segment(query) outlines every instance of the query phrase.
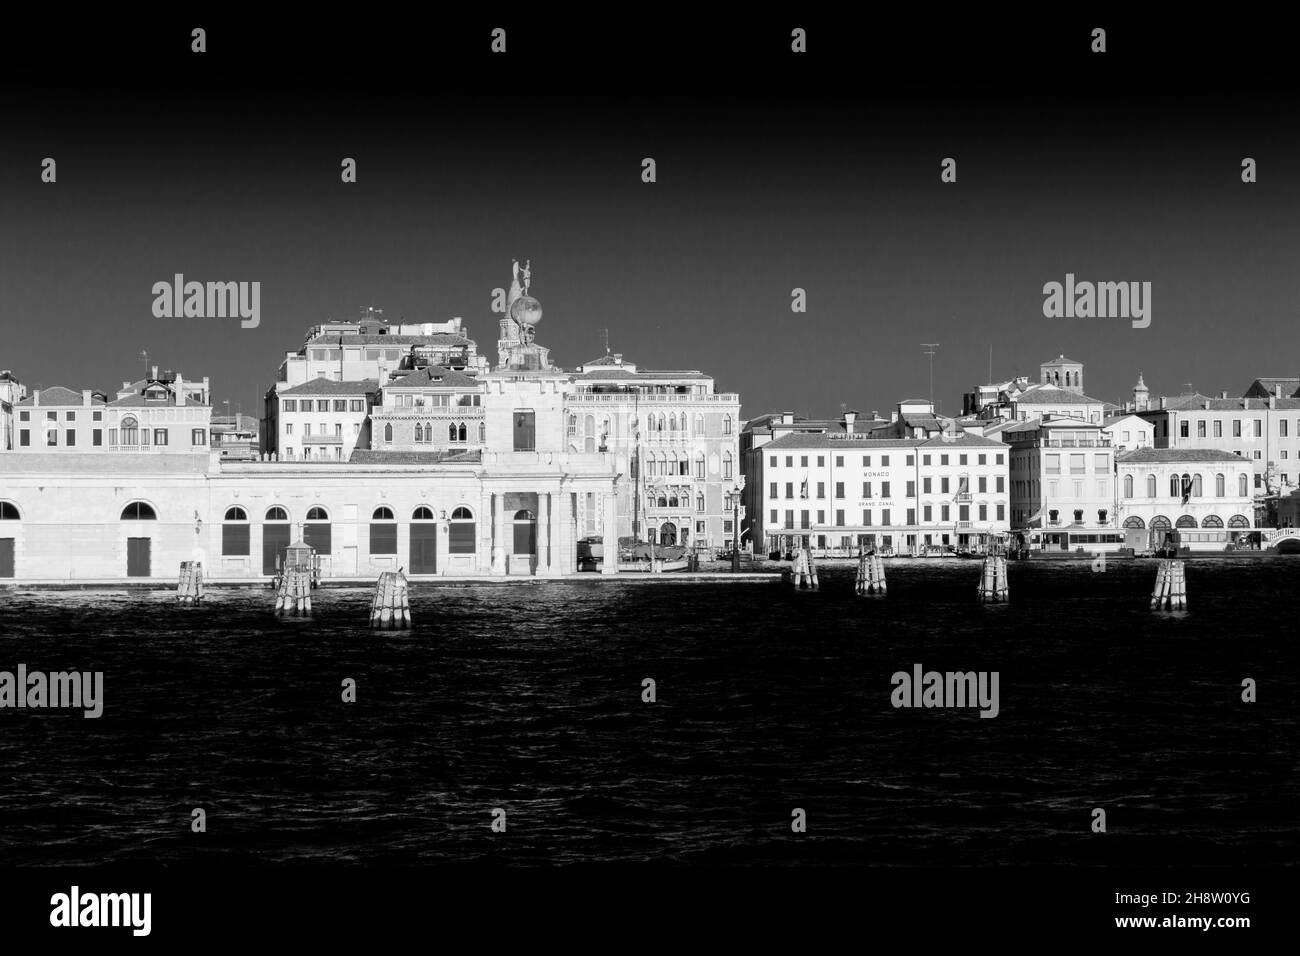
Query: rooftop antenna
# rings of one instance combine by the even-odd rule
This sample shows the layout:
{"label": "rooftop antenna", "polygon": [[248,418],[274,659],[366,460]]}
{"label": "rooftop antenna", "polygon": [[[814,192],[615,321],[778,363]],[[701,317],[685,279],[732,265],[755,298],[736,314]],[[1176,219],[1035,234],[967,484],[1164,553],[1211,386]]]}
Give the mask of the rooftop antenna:
{"label": "rooftop antenna", "polygon": [[149,376],[149,359],[147,351],[141,350],[140,355],[143,365],[143,377],[147,383]]}
{"label": "rooftop antenna", "polygon": [[376,309],[373,305],[360,309],[360,313],[363,320],[373,320],[383,315],[383,309]]}
{"label": "rooftop antenna", "polygon": [[603,336],[606,355],[610,354],[609,341],[609,333],[607,328],[600,330]]}
{"label": "rooftop antenna", "polygon": [[929,399],[933,408],[933,358],[940,343],[922,343],[923,353],[929,356],[929,372],[930,378]]}

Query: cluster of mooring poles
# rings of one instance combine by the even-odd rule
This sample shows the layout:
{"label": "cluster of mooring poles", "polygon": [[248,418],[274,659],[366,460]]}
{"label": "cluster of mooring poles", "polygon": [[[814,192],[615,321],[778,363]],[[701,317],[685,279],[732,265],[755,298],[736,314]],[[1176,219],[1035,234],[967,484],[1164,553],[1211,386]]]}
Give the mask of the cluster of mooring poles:
{"label": "cluster of mooring poles", "polygon": [[409,604],[408,581],[400,569],[395,572],[383,572],[378,581],[370,612],[370,627],[380,629],[406,629],[410,627],[412,618]]}
{"label": "cluster of mooring poles", "polygon": [[1151,600],[1151,610],[1184,610],[1187,606],[1184,561],[1169,559],[1160,559],[1158,568],[1156,581]]}
{"label": "cluster of mooring poles", "polygon": [[180,605],[191,606],[199,604],[203,597],[203,584],[202,563],[198,561],[185,561],[181,563],[179,582],[177,592],[177,600]]}

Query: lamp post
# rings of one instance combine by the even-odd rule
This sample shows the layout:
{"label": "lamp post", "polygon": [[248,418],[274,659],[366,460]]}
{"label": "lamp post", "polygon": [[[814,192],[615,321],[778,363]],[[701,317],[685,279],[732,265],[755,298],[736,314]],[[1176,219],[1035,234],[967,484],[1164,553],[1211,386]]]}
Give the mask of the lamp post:
{"label": "lamp post", "polygon": [[733,573],[738,573],[740,569],[739,546],[739,512],[741,497],[741,491],[739,487],[734,487],[727,492],[727,498],[733,514],[733,534],[731,558],[731,569]]}

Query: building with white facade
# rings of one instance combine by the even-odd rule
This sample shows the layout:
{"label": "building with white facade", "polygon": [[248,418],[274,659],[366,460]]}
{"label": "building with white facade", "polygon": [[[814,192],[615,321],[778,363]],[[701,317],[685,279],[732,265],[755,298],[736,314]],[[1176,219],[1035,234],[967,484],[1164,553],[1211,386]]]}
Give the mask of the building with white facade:
{"label": "building with white facade", "polygon": [[0,370],[0,452],[13,450],[16,440],[14,428],[15,416],[15,407],[26,395],[26,389],[10,370]]}
{"label": "building with white facade", "polygon": [[370,411],[380,395],[376,380],[340,381],[324,378],[316,378],[294,387],[275,391],[275,405],[268,404],[267,428],[277,437],[266,439],[274,442],[274,449],[284,460],[325,461],[348,461],[354,449],[369,447]]}
{"label": "building with white facade", "polygon": [[1233,453],[1213,448],[1142,448],[1117,455],[1117,470],[1120,512],[1124,529],[1153,531],[1156,547],[1163,542],[1164,533],[1177,529],[1179,545],[1194,550],[1224,550],[1229,543],[1255,530],[1251,462]]}

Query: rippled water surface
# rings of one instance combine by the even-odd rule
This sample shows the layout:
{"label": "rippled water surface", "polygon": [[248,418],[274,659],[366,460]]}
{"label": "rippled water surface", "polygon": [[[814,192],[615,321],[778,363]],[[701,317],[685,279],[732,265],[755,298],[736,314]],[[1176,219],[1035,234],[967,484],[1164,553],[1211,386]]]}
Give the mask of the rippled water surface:
{"label": "rippled water surface", "polygon": [[[1189,561],[1190,613],[1178,619],[1147,610],[1155,564],[1113,562],[1099,575],[1084,562],[1012,564],[1010,606],[976,604],[977,562],[890,564],[887,599],[854,598],[850,568],[822,568],[820,593],[795,593],[778,584],[577,581],[526,586],[414,587],[411,633],[370,632],[368,590],[319,590],[311,621],[277,621],[269,590],[215,590],[200,609],[178,609],[170,592],[0,590],[0,670],[103,670],[106,702],[102,719],[52,711],[0,710],[0,851],[9,863],[83,863],[134,860],[455,862],[481,860],[527,863],[652,859],[713,863],[1257,863],[1292,860],[1297,819],[1297,611],[1300,559]],[[1001,714],[982,720],[975,710],[894,710],[889,677],[918,663],[927,669],[999,671]],[[1092,807],[1107,809],[1108,834],[1089,833]],[[191,808],[207,810],[208,833],[190,833]],[[1244,677],[1259,681],[1259,703],[1240,701]],[[507,810],[507,833],[490,832],[491,808]],[[807,811],[807,833],[791,833],[791,810]],[[357,681],[357,703],[341,701],[343,679]],[[658,702],[642,703],[642,680],[656,681]]]}

